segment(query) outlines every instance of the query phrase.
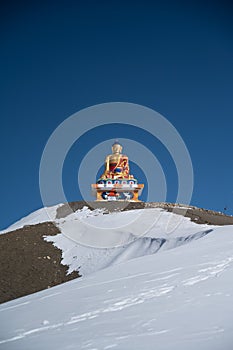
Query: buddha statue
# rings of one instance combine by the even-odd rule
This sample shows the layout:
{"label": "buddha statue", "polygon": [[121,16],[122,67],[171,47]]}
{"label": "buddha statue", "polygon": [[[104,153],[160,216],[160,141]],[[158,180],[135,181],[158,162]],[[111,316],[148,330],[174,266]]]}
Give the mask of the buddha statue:
{"label": "buddha statue", "polygon": [[117,140],[112,146],[112,154],[107,155],[105,159],[105,167],[104,172],[96,182],[96,183],[91,185],[93,194],[96,198],[97,201],[139,201],[138,196],[140,196],[144,185],[138,183],[137,179],[132,175],[130,175],[129,162],[128,157],[122,153],[122,146]]}
{"label": "buddha statue", "polygon": [[126,155],[122,154],[122,146],[117,140],[112,146],[112,154],[108,155],[105,160],[105,170],[102,176],[101,175],[101,179],[130,179],[134,178],[133,176],[129,174],[129,163],[128,158]]}

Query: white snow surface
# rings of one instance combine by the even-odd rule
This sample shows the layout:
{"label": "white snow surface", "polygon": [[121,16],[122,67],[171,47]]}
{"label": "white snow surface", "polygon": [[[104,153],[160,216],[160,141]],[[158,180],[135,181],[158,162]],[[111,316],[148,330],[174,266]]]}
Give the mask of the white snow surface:
{"label": "white snow surface", "polygon": [[194,240],[189,244],[183,245],[175,249],[165,250],[157,254],[149,255],[127,261],[96,272],[86,277],[77,279],[41,292],[5,303],[0,306],[0,318],[1,322],[0,337],[0,349],[9,350],[66,350],[70,349],[95,350],[109,349],[130,350],[140,349],[155,350],[232,350],[233,341],[233,226],[215,227],[212,232],[200,239]]}
{"label": "white snow surface", "polygon": [[69,265],[69,272],[77,269],[82,273],[82,277],[58,286],[21,298],[0,305],[0,350],[66,350],[70,349],[85,350],[105,350],[109,349],[130,350],[197,350],[232,350],[233,344],[233,226],[219,227],[215,226],[199,225],[181,216],[158,209],[134,210],[120,213],[104,214],[102,210],[91,211],[85,208],[62,219],[53,219],[62,232],[56,236],[44,237],[63,250],[63,263]]}
{"label": "white snow surface", "polygon": [[212,228],[207,225],[199,225],[182,216],[167,212],[159,208],[150,209],[134,210],[122,212],[116,212],[104,215],[104,210],[96,210],[92,211],[85,207],[81,210],[79,210],[63,219],[56,220],[56,223],[62,233],[55,236],[48,236],[44,238],[48,241],[53,242],[55,246],[62,250],[63,264],[69,266],[68,274],[77,269],[83,275],[85,275],[121,262],[142,256],[155,253],[160,249],[166,249],[173,248],[186,242],[193,239],[197,239],[208,233]]}

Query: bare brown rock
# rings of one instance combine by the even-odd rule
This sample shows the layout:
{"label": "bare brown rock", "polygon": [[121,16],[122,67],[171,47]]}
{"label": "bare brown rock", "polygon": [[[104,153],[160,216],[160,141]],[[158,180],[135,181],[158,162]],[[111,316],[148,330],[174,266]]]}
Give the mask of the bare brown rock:
{"label": "bare brown rock", "polygon": [[23,296],[57,285],[75,278],[79,277],[78,271],[67,275],[68,266],[61,265],[62,251],[54,246],[51,242],[46,242],[42,237],[46,235],[55,235],[59,233],[58,228],[51,222],[47,222],[30,226],[28,225],[21,229],[15,231],[0,235],[0,296],[0,303],[5,302]]}

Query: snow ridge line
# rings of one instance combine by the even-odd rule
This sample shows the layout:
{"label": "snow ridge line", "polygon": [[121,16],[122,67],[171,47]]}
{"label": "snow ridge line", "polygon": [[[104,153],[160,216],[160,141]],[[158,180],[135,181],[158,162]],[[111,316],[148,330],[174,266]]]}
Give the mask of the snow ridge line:
{"label": "snow ridge line", "polygon": [[82,276],[86,276],[96,271],[104,269],[116,264],[120,264],[133,259],[140,258],[147,255],[152,255],[159,252],[161,249],[166,250],[173,249],[192,242],[193,241],[204,237],[214,230],[208,229],[206,230],[197,232],[184,237],[180,236],[172,238],[163,238],[141,237],[134,236],[134,240],[124,246],[116,248],[101,249],[85,247],[63,235],[59,234],[56,236],[48,236],[44,239],[48,241],[52,241],[55,246],[63,251],[62,256],[62,264],[69,266],[68,274],[78,270]]}

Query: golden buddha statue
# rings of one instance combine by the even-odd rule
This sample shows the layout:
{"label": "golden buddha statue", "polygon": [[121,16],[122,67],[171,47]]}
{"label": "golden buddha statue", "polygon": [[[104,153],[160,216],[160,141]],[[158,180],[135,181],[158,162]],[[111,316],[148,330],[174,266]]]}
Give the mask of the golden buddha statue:
{"label": "golden buddha statue", "polygon": [[112,154],[108,155],[105,159],[105,168],[104,172],[100,177],[95,184],[92,184],[92,192],[97,201],[114,201],[112,200],[121,201],[139,201],[138,198],[141,194],[144,184],[138,184],[137,178],[136,180],[133,175],[130,175],[129,165],[129,161],[127,156],[122,153],[122,146],[117,140],[112,146]]}
{"label": "golden buddha statue", "polygon": [[129,163],[128,158],[126,155],[122,154],[122,146],[117,140],[112,146],[112,154],[108,155],[105,160],[105,170],[102,176],[101,175],[101,179],[108,179],[106,178],[115,179],[126,179],[133,178],[133,176],[129,174]]}

